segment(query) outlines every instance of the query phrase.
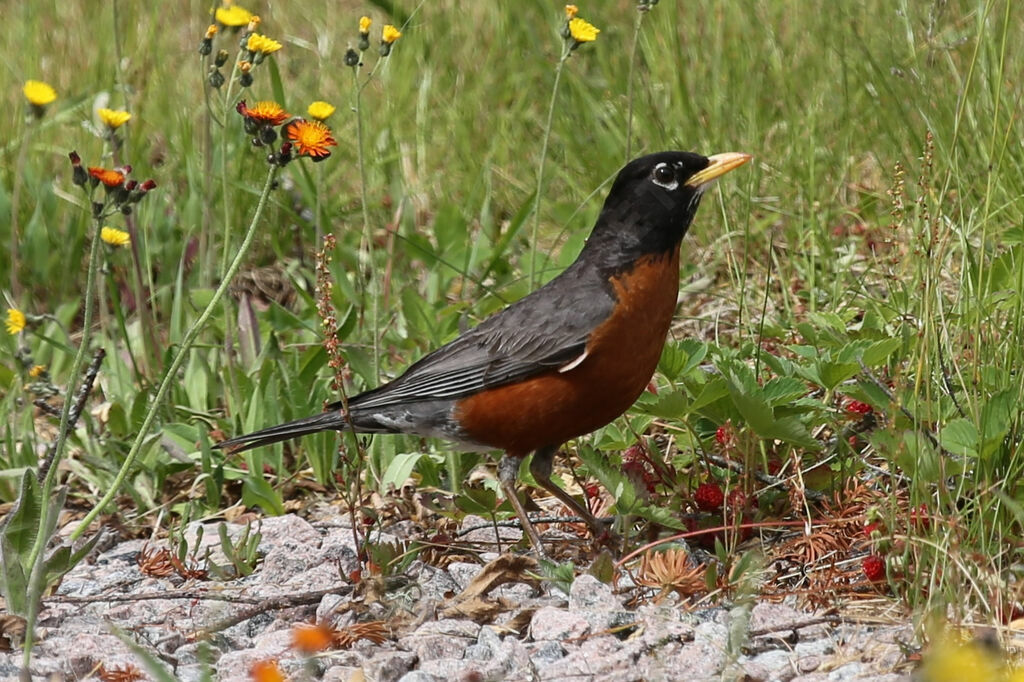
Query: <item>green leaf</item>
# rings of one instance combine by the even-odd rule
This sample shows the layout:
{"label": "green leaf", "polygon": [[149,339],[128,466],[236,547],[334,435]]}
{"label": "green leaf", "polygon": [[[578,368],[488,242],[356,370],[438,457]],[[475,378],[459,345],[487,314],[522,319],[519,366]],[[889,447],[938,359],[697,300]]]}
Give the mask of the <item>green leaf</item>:
{"label": "green leaf", "polygon": [[942,447],[952,453],[964,456],[976,457],[978,453],[979,436],[976,426],[966,419],[959,418],[949,421],[939,434],[939,440]]}
{"label": "green leaf", "polygon": [[580,458],[591,472],[609,492],[615,500],[617,510],[622,514],[629,514],[634,513],[637,500],[635,488],[627,476],[619,469],[611,466],[609,460],[600,452],[593,448],[587,447],[581,447],[579,453]]}
{"label": "green leaf", "polygon": [[765,399],[771,406],[777,406],[789,403],[792,401],[807,395],[808,391],[806,384],[802,381],[794,377],[777,377],[770,380],[763,386],[762,392]]}
{"label": "green leaf", "polygon": [[259,506],[267,513],[273,515],[283,515],[285,511],[281,498],[278,492],[274,490],[267,480],[257,473],[252,472],[243,480],[242,497],[243,503],[248,506]]}
{"label": "green leaf", "polygon": [[982,436],[985,441],[997,440],[1001,441],[1008,431],[1018,402],[1018,392],[1014,389],[1007,389],[994,394],[983,407],[981,419],[981,428]]}
{"label": "green leaf", "polygon": [[72,545],[65,544],[53,552],[44,562],[45,582],[48,585],[54,584],[88,555],[96,545],[102,533],[95,533],[76,550],[72,552]]}
{"label": "green leaf", "polygon": [[865,366],[870,368],[882,365],[889,357],[894,352],[901,346],[902,340],[895,338],[878,340],[866,349],[865,349],[861,359]]}
{"label": "green leaf", "polygon": [[689,407],[689,412],[696,412],[728,396],[729,394],[729,386],[727,380],[721,376],[716,376],[705,384],[700,392],[693,400]]}
{"label": "green leaf", "polygon": [[675,514],[672,510],[664,506],[641,505],[637,508],[635,513],[640,517],[648,520],[668,528],[679,530],[685,530],[686,526]]}
{"label": "green leaf", "polygon": [[734,404],[744,420],[756,434],[766,439],[774,421],[774,414],[771,407],[763,398],[760,391],[749,372],[738,372],[734,370],[728,373],[728,389]]}
{"label": "green leaf", "polygon": [[644,405],[643,409],[647,413],[663,419],[680,419],[686,416],[690,410],[691,402],[688,396],[683,391],[668,391],[658,395],[656,399]]}
{"label": "green leaf", "polygon": [[856,375],[860,369],[858,364],[850,362],[848,363],[828,361],[820,361],[817,366],[817,375],[821,386],[829,390],[833,390],[840,384]]}
{"label": "green leaf", "polygon": [[386,490],[391,486],[398,490],[402,486],[409,477],[419,460],[424,456],[423,453],[404,453],[395,455],[388,466],[382,478],[382,490]]}
{"label": "green leaf", "polygon": [[497,506],[497,497],[495,489],[485,488],[478,488],[464,487],[454,499],[455,505],[461,510],[467,513],[485,517],[492,516]]}

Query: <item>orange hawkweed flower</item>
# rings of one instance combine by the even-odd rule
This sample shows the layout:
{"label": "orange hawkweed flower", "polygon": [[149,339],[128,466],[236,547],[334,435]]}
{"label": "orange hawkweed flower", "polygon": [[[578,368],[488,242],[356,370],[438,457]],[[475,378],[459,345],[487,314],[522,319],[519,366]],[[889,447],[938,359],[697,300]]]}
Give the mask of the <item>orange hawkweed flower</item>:
{"label": "orange hawkweed flower", "polygon": [[329,157],[331,153],[329,147],[338,146],[329,127],[319,121],[309,121],[302,119],[297,119],[286,126],[284,130],[285,136],[295,147],[298,154],[302,156],[309,156],[315,161],[320,161]]}
{"label": "orange hawkweed flower", "polygon": [[103,183],[107,188],[112,189],[121,186],[125,181],[125,176],[121,171],[102,168],[100,167],[89,167],[88,172],[90,176]]}
{"label": "orange hawkweed flower", "polygon": [[304,653],[313,653],[324,650],[331,646],[334,634],[331,628],[323,624],[300,623],[292,626],[292,648]]}
{"label": "orange hawkweed flower", "polygon": [[284,682],[286,678],[283,672],[275,660],[263,660],[255,662],[251,667],[249,673],[249,678],[255,682]]}
{"label": "orange hawkweed flower", "polygon": [[251,108],[247,106],[245,100],[241,100],[238,104],[236,108],[238,112],[245,117],[252,120],[261,125],[275,126],[281,124],[291,116],[282,107],[275,102],[271,101],[259,101]]}

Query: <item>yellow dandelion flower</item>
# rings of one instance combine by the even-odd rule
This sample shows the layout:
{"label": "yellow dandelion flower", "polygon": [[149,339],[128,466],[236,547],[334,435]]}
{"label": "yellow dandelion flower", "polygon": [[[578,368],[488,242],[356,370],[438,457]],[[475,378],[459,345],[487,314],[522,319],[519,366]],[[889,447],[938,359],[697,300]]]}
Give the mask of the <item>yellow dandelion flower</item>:
{"label": "yellow dandelion flower", "polygon": [[19,310],[11,308],[7,309],[7,317],[5,325],[8,333],[14,336],[24,330],[27,324],[27,320],[25,314]]}
{"label": "yellow dandelion flower", "polygon": [[230,27],[237,27],[246,26],[249,22],[253,15],[247,10],[237,5],[229,5],[231,4],[216,9],[215,16],[216,21],[222,25]]}
{"label": "yellow dandelion flower", "polygon": [[254,33],[248,37],[246,46],[249,51],[266,55],[273,53],[281,49],[282,43],[263,35]]}
{"label": "yellow dandelion flower", "polygon": [[391,45],[403,35],[395,26],[388,24],[383,27],[382,34],[382,42],[386,44]]}
{"label": "yellow dandelion flower", "polygon": [[38,378],[43,375],[46,371],[46,366],[37,364],[30,369],[28,373],[31,378]]}
{"label": "yellow dandelion flower", "polygon": [[112,130],[114,130],[120,127],[131,119],[132,115],[128,112],[121,110],[113,110],[106,108],[101,108],[97,110],[97,114],[102,123]]}
{"label": "yellow dandelion flower", "polygon": [[359,21],[359,33],[364,35],[369,33],[369,30],[372,24],[372,19],[367,16],[362,16]]}
{"label": "yellow dandelion flower", "polygon": [[301,156],[309,156],[315,161],[321,161],[330,156],[329,147],[338,146],[329,127],[319,121],[309,121],[298,119],[288,124],[284,129],[284,133],[287,138],[295,147],[297,153]]}
{"label": "yellow dandelion flower", "polygon": [[574,41],[580,43],[591,42],[595,40],[600,30],[585,20],[574,16],[569,22],[569,32]]}
{"label": "yellow dandelion flower", "polygon": [[571,20],[577,16],[579,10],[577,6],[573,4],[567,4],[565,7],[565,12],[567,20]]}
{"label": "yellow dandelion flower", "polygon": [[56,100],[57,95],[54,89],[48,84],[41,81],[29,80],[24,83],[23,91],[24,95],[30,104],[39,107],[45,106]]}
{"label": "yellow dandelion flower", "polygon": [[315,101],[309,105],[307,111],[310,117],[320,121],[324,121],[334,113],[337,108],[325,101]]}
{"label": "yellow dandelion flower", "polygon": [[105,226],[102,227],[100,237],[106,243],[112,246],[126,246],[130,244],[130,236],[128,232],[114,228]]}
{"label": "yellow dandelion flower", "polygon": [[212,24],[208,26],[204,37],[208,40],[212,40],[215,36],[219,30],[217,24]]}

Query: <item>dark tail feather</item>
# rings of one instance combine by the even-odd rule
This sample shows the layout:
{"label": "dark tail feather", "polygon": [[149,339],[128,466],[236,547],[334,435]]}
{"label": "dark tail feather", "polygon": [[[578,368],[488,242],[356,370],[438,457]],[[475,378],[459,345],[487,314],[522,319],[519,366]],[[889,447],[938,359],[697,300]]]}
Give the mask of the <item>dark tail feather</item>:
{"label": "dark tail feather", "polygon": [[217,443],[214,447],[228,450],[232,452],[238,452],[328,430],[339,430],[345,428],[348,423],[340,410],[335,409],[327,412],[272,427]]}

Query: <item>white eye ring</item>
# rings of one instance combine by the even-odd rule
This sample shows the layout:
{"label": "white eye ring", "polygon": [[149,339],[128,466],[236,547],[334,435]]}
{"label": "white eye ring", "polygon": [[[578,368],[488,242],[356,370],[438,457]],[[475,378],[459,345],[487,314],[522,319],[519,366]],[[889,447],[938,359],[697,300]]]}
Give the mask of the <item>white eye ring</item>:
{"label": "white eye ring", "polygon": [[675,171],[669,163],[660,163],[654,169],[651,176],[652,181],[657,185],[671,191],[677,189],[679,185]]}

